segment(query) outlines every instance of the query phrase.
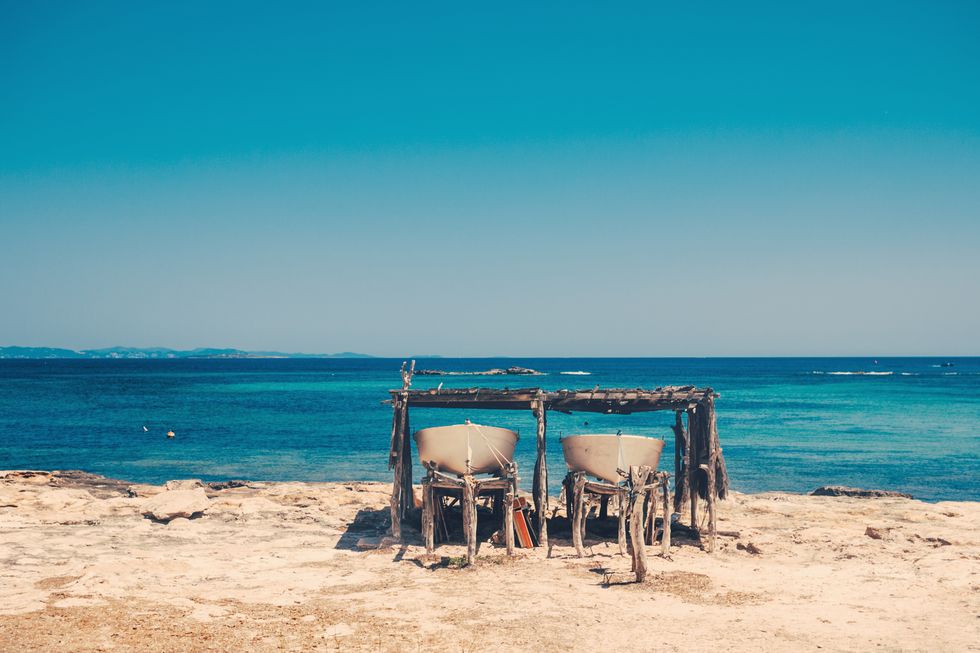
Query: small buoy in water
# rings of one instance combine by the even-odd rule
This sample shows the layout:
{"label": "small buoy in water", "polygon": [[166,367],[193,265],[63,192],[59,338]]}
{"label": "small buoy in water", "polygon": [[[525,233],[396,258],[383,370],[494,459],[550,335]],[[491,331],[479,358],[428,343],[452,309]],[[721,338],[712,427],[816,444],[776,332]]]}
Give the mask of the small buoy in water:
{"label": "small buoy in water", "polygon": [[143,427],[143,431],[146,432],[148,432],[148,428],[144,425]]}
{"label": "small buoy in water", "polygon": [[175,437],[175,433],[171,430],[172,431],[168,431],[166,435],[167,435],[168,438],[173,438]]}

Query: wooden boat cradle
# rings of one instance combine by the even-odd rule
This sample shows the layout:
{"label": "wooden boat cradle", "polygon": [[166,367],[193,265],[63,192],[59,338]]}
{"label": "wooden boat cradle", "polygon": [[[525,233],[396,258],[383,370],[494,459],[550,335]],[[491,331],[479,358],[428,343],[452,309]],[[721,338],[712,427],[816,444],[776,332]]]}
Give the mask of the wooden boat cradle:
{"label": "wooden boat cradle", "polygon": [[617,497],[618,523],[618,535],[619,554],[627,555],[627,522],[629,526],[629,540],[632,559],[632,570],[640,583],[645,578],[647,569],[646,544],[654,545],[656,535],[654,526],[657,509],[657,494],[661,492],[663,531],[661,542],[663,556],[669,556],[671,541],[671,526],[669,476],[668,472],[658,472],[646,466],[631,466],[628,472],[621,471],[625,480],[619,484],[589,480],[585,472],[569,472],[563,481],[567,515],[569,519],[573,544],[579,557],[585,557],[584,544],[587,518],[591,504],[598,500],[600,504],[598,518],[606,518],[610,498]]}
{"label": "wooden boat cradle", "polygon": [[514,524],[515,510],[514,505],[518,489],[517,464],[512,462],[505,466],[499,477],[479,478],[469,474],[457,478],[439,471],[434,462],[426,464],[427,473],[422,482],[422,531],[427,555],[434,553],[436,522],[442,522],[443,495],[460,495],[463,520],[463,527],[467,548],[466,558],[468,565],[475,559],[477,546],[477,519],[476,500],[481,496],[493,496],[496,504],[498,499],[503,508],[503,521],[502,528],[507,554],[514,555],[515,533]]}

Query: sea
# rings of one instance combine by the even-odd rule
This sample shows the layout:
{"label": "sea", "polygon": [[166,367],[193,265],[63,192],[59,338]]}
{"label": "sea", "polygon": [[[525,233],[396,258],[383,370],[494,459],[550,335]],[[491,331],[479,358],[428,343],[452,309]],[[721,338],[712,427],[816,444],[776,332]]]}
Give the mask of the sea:
{"label": "sea", "polygon": [[[135,482],[158,483],[175,478],[326,481],[391,481],[387,461],[392,422],[387,390],[401,386],[400,359],[188,359],[0,360],[0,469],[77,469]],[[531,358],[469,359],[418,359],[417,367],[465,373],[514,366],[537,369],[539,376],[416,376],[412,387],[540,387],[548,390],[693,385],[712,387],[720,396],[716,401],[719,435],[734,490],[808,492],[826,483],[901,491],[927,501],[980,499],[980,358]],[[548,413],[548,461],[551,487],[557,489],[566,471],[558,438],[579,433],[619,431],[666,439],[661,467],[668,470],[673,461],[672,412],[613,415]],[[529,411],[419,409],[411,411],[411,429],[470,421],[513,428],[521,435],[516,454],[523,487],[530,488],[535,452],[535,420]]]}

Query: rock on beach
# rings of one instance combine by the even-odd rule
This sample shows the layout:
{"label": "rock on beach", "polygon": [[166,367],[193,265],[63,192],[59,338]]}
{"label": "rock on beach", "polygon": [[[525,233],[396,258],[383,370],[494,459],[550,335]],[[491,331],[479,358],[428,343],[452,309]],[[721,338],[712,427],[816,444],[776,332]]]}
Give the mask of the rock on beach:
{"label": "rock on beach", "polygon": [[146,500],[141,507],[142,515],[161,521],[167,521],[179,517],[188,518],[206,511],[210,505],[210,501],[202,487],[192,489],[168,490],[160,493]]}

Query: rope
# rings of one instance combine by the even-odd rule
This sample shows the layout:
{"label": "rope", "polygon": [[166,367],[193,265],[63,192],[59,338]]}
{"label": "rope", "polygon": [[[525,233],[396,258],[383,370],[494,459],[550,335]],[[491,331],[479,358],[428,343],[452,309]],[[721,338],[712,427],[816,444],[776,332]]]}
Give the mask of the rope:
{"label": "rope", "polygon": [[[473,427],[483,439],[497,463],[501,468],[505,468],[512,463],[489,439],[482,430],[481,426],[467,421],[467,426]],[[471,461],[472,459],[472,450],[470,438],[470,431],[468,428],[467,433],[467,470],[472,471]]]}

